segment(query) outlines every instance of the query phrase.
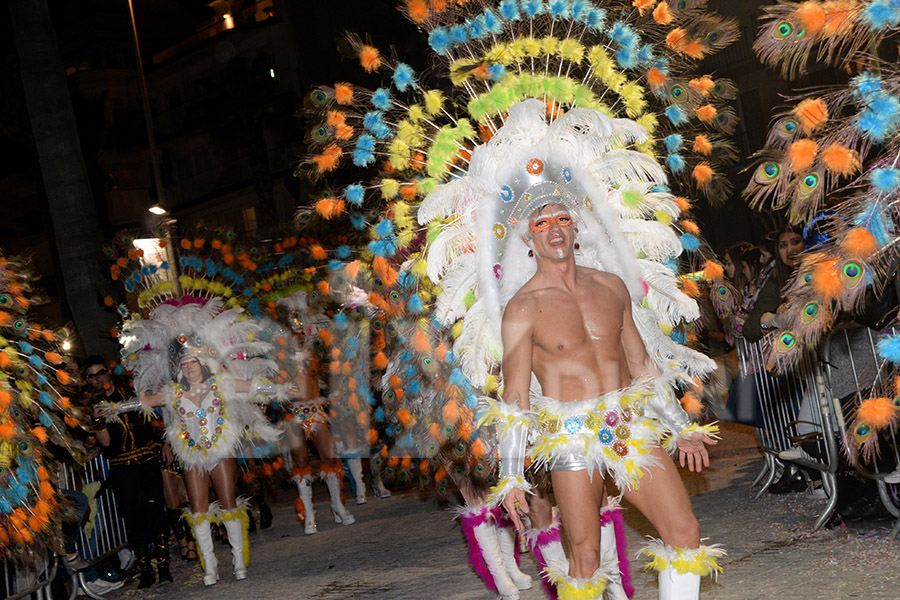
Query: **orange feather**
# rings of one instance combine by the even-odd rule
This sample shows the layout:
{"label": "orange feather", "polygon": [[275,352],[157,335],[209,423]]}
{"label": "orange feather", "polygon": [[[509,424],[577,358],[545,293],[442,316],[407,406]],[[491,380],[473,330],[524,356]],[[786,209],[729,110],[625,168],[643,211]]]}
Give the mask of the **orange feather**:
{"label": "orange feather", "polygon": [[793,110],[800,123],[803,133],[808,134],[814,131],[828,120],[828,111],[826,103],[821,98],[808,98],[799,103]]}
{"label": "orange feather", "polygon": [[656,68],[650,68],[646,75],[648,84],[652,90],[655,90],[663,87],[667,81],[667,77],[663,72]]}
{"label": "orange feather", "polygon": [[840,295],[843,287],[839,272],[839,259],[832,257],[820,261],[813,269],[811,276],[814,289],[827,300],[832,300]]}
{"label": "orange feather", "polygon": [[657,6],[652,13],[655,21],[660,24],[668,24],[672,21],[674,17],[669,7],[668,2],[662,1]]}
{"label": "orange feather", "polygon": [[707,260],[704,266],[704,278],[708,281],[712,281],[718,279],[722,279],[724,276],[724,270],[723,266],[711,260]]}
{"label": "orange feather", "polygon": [[692,89],[704,96],[708,95],[710,90],[715,86],[715,84],[711,77],[705,75],[699,78],[690,80],[689,85]]}
{"label": "orange feather", "polygon": [[340,158],[343,152],[341,148],[335,144],[331,144],[325,148],[321,154],[312,157],[312,161],[315,163],[319,173],[329,172],[335,170],[339,164]]}
{"label": "orange feather", "polygon": [[713,147],[710,141],[706,136],[701,134],[696,136],[693,146],[693,150],[698,153],[705,155],[711,154]]}
{"label": "orange feather", "polygon": [[370,73],[375,72],[381,67],[381,58],[378,50],[371,46],[365,45],[360,49],[359,54],[360,62],[365,71]]}
{"label": "orange feather", "polygon": [[429,18],[430,12],[428,9],[428,4],[426,0],[407,0],[406,3],[407,12],[410,18],[416,23],[421,24]]}
{"label": "orange feather", "polygon": [[710,123],[715,119],[717,112],[716,108],[710,104],[709,104],[698,107],[696,110],[696,114],[700,120],[706,123]]}
{"label": "orange feather", "polygon": [[354,98],[353,88],[348,83],[335,83],[335,101],[340,105],[352,105]]}
{"label": "orange feather", "polygon": [[787,158],[792,171],[798,172],[807,170],[813,165],[818,148],[816,142],[810,139],[801,139],[791,144],[787,151]]}
{"label": "orange feather", "polygon": [[711,181],[714,174],[713,169],[708,165],[710,164],[704,162],[697,165],[692,171],[692,175],[699,185],[704,186],[708,185]]}
{"label": "orange feather", "polygon": [[826,22],[826,13],[822,6],[816,2],[808,1],[800,4],[794,12],[793,16],[803,24],[806,30],[806,35],[813,35],[819,32]]}
{"label": "orange feather", "polygon": [[373,366],[377,369],[382,370],[386,368],[388,363],[387,358],[383,352],[379,351],[373,360]]}
{"label": "orange feather", "polygon": [[637,8],[640,15],[644,15],[644,11],[648,9],[654,4],[655,0],[633,0],[633,6]]}
{"label": "orange feather", "polygon": [[841,248],[852,258],[861,259],[868,259],[878,248],[877,241],[873,234],[863,227],[854,227],[847,231],[840,243]]}
{"label": "orange feather", "polygon": [[861,402],[857,412],[858,419],[876,430],[881,430],[887,428],[896,419],[898,408],[894,406],[893,402],[890,398],[879,397],[866,399]]}
{"label": "orange feather", "polygon": [[822,158],[827,169],[832,172],[847,176],[851,175],[860,169],[861,165],[856,151],[837,144],[830,144],[822,153]]}

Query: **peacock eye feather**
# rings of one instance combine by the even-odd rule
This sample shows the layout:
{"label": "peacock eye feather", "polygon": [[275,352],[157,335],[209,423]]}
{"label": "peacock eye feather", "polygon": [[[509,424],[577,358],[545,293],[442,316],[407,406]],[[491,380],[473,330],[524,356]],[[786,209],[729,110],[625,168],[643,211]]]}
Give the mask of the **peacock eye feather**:
{"label": "peacock eye feather", "polygon": [[791,24],[786,22],[782,22],[777,29],[777,34],[783,38],[788,36],[792,33],[793,28]]}
{"label": "peacock eye feather", "polygon": [[11,304],[11,300],[9,296],[4,294],[5,295],[0,295],[0,306],[7,306]]}

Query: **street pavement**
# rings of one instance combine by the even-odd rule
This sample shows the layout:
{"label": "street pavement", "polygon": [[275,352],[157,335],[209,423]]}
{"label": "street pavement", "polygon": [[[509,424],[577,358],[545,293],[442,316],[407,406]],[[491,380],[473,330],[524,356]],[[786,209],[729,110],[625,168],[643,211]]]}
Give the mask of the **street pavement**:
{"label": "street pavement", "polygon": [[[385,500],[369,496],[366,505],[347,504],[358,522],[349,526],[335,524],[329,512],[326,487],[316,484],[319,533],[306,537],[293,512],[294,493],[289,489],[280,491],[273,508],[275,520],[269,529],[250,534],[252,558],[247,581],[235,582],[231,576],[230,551],[223,543],[216,546],[222,580],[215,586],[204,588],[198,563],[172,559],[176,583],[137,591],[133,583],[106,596],[112,599],[224,600],[267,599],[351,600],[362,599],[397,600],[477,600],[494,598],[467,564],[467,550],[453,512],[411,491],[400,491]],[[751,428],[725,424],[721,443],[712,449],[712,466],[699,475],[681,470],[707,543],[721,543],[728,553],[717,581],[703,581],[701,598],[730,600],[867,598],[893,600],[900,598],[900,542],[887,538],[892,521],[815,532],[811,530],[826,501],[807,497],[804,493],[777,496],[766,493],[757,501],[750,486],[763,463]],[[630,555],[634,554],[653,529],[634,508],[624,506]],[[637,599],[656,599],[656,578],[636,559],[631,563]],[[531,554],[522,555],[522,570],[535,576],[535,588],[521,592],[521,600],[545,599],[537,580],[537,569]]]}

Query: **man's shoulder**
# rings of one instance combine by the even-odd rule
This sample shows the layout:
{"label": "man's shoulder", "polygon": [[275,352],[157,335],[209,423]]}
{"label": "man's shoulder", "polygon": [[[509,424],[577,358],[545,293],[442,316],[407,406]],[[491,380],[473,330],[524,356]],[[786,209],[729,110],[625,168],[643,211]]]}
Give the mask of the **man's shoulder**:
{"label": "man's shoulder", "polygon": [[619,276],[614,273],[599,270],[587,267],[580,267],[583,271],[583,276],[591,281],[611,288],[617,291],[621,290],[623,291],[627,290],[624,282]]}

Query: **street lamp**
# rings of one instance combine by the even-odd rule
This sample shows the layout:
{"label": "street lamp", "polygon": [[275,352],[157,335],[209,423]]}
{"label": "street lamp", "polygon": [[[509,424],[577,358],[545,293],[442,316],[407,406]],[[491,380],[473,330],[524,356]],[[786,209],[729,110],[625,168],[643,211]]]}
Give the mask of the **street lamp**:
{"label": "street lamp", "polygon": [[149,207],[148,211],[155,215],[163,216],[169,212],[167,210],[158,204],[154,204],[153,206]]}

